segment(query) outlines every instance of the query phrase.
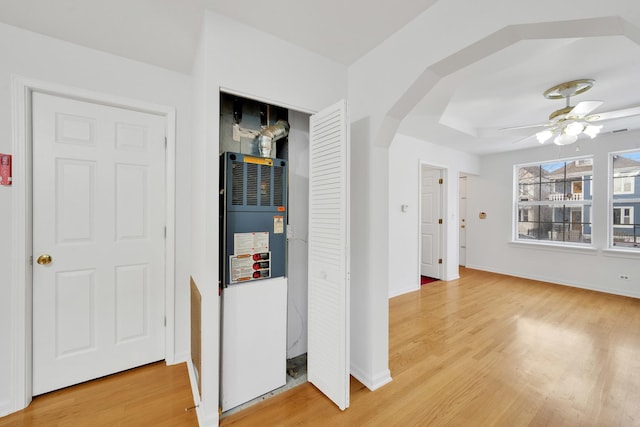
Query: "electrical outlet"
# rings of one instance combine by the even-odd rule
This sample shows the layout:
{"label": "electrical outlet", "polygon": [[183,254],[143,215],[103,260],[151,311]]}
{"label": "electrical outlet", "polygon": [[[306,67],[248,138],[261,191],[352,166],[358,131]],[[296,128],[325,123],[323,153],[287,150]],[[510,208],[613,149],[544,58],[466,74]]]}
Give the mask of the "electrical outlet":
{"label": "electrical outlet", "polygon": [[622,274],[620,274],[619,277],[619,279],[624,280],[628,280],[630,279],[629,276]]}

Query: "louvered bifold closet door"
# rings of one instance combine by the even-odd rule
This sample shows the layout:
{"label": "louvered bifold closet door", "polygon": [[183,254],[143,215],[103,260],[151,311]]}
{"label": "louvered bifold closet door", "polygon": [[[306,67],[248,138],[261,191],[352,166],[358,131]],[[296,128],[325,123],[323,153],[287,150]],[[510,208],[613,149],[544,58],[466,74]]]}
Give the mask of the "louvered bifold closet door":
{"label": "louvered bifold closet door", "polygon": [[308,343],[308,380],[324,393],[343,410],[349,406],[349,229],[349,137],[347,125],[346,102],[342,101],[312,116],[310,120],[309,244]]}

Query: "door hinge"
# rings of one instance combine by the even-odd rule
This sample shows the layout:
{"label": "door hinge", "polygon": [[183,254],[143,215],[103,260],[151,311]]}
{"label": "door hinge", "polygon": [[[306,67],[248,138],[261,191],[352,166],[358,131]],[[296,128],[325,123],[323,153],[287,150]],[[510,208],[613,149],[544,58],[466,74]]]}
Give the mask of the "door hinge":
{"label": "door hinge", "polygon": [[443,263],[443,259],[441,258],[438,259],[438,264],[442,264]]}
{"label": "door hinge", "polygon": [[165,315],[164,320],[164,325],[166,328],[167,322],[166,316]]}
{"label": "door hinge", "polygon": [[164,237],[166,240],[167,234],[167,228],[165,225],[164,230]]}
{"label": "door hinge", "polygon": [[438,220],[438,224],[443,224],[443,219],[441,218],[439,219]]}
{"label": "door hinge", "polygon": [[165,149],[167,149],[168,141],[167,143],[167,139],[166,135],[164,139],[165,145]]}
{"label": "door hinge", "polygon": [[443,182],[444,182],[442,178],[441,177],[438,181],[439,184],[443,184]]}

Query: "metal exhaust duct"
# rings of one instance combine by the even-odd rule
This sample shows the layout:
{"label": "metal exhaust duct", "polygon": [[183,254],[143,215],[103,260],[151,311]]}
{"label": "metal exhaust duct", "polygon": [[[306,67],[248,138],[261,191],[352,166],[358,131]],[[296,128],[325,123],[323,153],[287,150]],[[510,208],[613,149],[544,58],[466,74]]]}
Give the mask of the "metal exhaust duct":
{"label": "metal exhaust duct", "polygon": [[258,148],[261,157],[270,157],[273,144],[276,141],[287,136],[289,132],[290,126],[288,122],[283,120],[278,120],[275,124],[261,130],[258,139]]}

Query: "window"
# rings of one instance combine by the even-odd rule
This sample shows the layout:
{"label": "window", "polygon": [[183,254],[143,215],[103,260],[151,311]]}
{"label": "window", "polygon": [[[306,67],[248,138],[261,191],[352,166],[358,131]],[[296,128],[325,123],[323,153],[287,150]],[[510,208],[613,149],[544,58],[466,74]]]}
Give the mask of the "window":
{"label": "window", "polygon": [[614,176],[613,180],[613,184],[614,194],[633,194],[635,185],[634,184],[634,177],[630,176]]}
{"label": "window", "polygon": [[611,181],[610,210],[612,214],[610,223],[611,247],[622,248],[640,249],[640,150],[616,153],[611,154]]}
{"label": "window", "polygon": [[593,166],[593,158],[577,159],[516,166],[517,192],[514,227],[515,241],[543,241],[558,244],[591,244],[591,193]]}
{"label": "window", "polygon": [[625,226],[630,227],[633,223],[633,213],[634,207],[613,207],[613,222],[614,226]]}

